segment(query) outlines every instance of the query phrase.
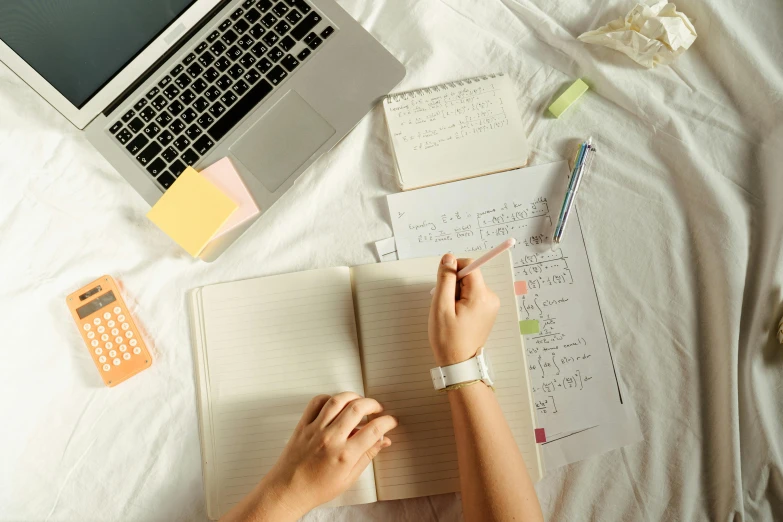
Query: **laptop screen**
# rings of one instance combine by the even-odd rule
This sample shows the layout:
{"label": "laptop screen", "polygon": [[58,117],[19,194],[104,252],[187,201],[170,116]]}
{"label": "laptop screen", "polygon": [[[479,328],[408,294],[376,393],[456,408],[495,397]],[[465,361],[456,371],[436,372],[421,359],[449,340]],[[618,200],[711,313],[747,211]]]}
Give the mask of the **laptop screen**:
{"label": "laptop screen", "polygon": [[80,108],[196,0],[0,0],[0,39],[75,106]]}

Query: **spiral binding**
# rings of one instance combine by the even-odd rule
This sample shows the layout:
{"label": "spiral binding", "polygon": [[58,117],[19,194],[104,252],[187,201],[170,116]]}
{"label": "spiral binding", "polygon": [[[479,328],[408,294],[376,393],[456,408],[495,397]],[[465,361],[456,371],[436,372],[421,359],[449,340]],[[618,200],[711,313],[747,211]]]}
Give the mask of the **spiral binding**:
{"label": "spiral binding", "polygon": [[390,94],[386,98],[389,103],[395,103],[412,99],[418,97],[449,90],[496,78],[503,77],[504,73],[500,72],[457,81],[449,82],[435,86],[398,93]]}

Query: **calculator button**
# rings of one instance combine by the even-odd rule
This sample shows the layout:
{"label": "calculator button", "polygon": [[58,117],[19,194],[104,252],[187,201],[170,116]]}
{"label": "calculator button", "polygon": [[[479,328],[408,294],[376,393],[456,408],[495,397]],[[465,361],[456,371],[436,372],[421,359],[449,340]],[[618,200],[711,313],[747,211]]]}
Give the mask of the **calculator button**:
{"label": "calculator button", "polygon": [[124,330],[128,330],[129,326],[129,324],[127,323],[123,323],[121,326],[122,329]]}
{"label": "calculator button", "polygon": [[111,314],[110,312],[106,312],[103,316],[105,320],[106,319],[107,320],[111,318]]}
{"label": "calculator button", "polygon": [[121,364],[121,360],[119,358],[115,358],[113,361],[113,363],[115,366],[119,366]]}
{"label": "calculator button", "polygon": [[131,354],[126,352],[126,353],[123,354],[123,359],[128,360],[131,358]]}
{"label": "calculator button", "polygon": [[92,340],[91,342],[91,346],[96,347],[100,344],[99,343],[97,340]]}
{"label": "calculator button", "polygon": [[101,355],[103,351],[102,348],[98,347],[96,349],[95,347],[94,353],[97,355]]}
{"label": "calculator button", "polygon": [[124,341],[123,340],[122,336],[117,336],[115,339],[115,343],[120,344]]}
{"label": "calculator button", "polygon": [[122,309],[118,306],[113,309],[114,314],[120,314],[122,310],[120,310]]}
{"label": "calculator button", "polygon": [[91,331],[87,333],[87,337],[90,339],[93,339],[95,337],[95,333]]}
{"label": "calculator button", "polygon": [[101,323],[101,322],[100,318],[96,317],[93,322],[96,325],[100,325]]}
{"label": "calculator button", "polygon": [[112,342],[106,342],[105,344],[105,348],[108,350],[111,350],[114,346]]}
{"label": "calculator button", "polygon": [[137,355],[138,355],[142,352],[141,351],[140,347],[136,347],[133,349],[133,353]]}
{"label": "calculator button", "polygon": [[[111,357],[113,358],[117,356],[117,352],[114,350],[110,350],[108,353],[109,357]],[[107,348],[109,348],[108,345]]]}
{"label": "calculator button", "polygon": [[120,322],[124,322],[125,320],[125,316],[121,314],[119,316],[118,314],[117,320]]}
{"label": "calculator button", "polygon": [[101,340],[105,342],[109,340],[109,336],[108,334],[104,334],[101,336]]}
{"label": "calculator button", "polygon": [[105,363],[107,360],[108,359],[104,356],[100,356],[99,358],[99,362],[101,363]]}
{"label": "calculator button", "polygon": [[[111,335],[115,336],[119,335],[119,330],[117,328],[113,328],[111,331]],[[113,323],[112,325],[108,325],[110,326],[114,326]]]}
{"label": "calculator button", "polygon": [[125,334],[125,336],[129,339],[133,337],[133,332],[129,330]]}
{"label": "calculator button", "polygon": [[89,323],[85,323],[83,326],[83,328],[85,331],[89,331],[91,329],[91,325]]}
{"label": "calculator button", "polygon": [[104,333],[105,331],[105,327],[101,325],[97,329],[98,333]]}
{"label": "calculator button", "polygon": [[[134,347],[138,344],[137,343],[136,339],[131,339],[129,342],[130,346]],[[135,353],[135,350],[134,351]]]}
{"label": "calculator button", "polygon": [[110,365],[106,364],[103,365],[103,369],[106,373],[107,372],[111,369]]}
{"label": "calculator button", "polygon": [[115,326],[115,322],[113,320],[109,320],[107,323],[107,325],[109,328],[113,328]]}
{"label": "calculator button", "polygon": [[119,350],[122,352],[126,352],[127,350],[127,346],[123,344],[122,343],[119,347]]}

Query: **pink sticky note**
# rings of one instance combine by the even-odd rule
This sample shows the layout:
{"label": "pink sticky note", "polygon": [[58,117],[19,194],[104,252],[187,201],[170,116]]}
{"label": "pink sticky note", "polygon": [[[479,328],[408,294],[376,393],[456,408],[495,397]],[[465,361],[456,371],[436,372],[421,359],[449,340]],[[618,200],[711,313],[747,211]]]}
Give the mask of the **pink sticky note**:
{"label": "pink sticky note", "polygon": [[202,171],[201,175],[211,182],[238,205],[237,209],[214,235],[213,239],[218,237],[235,228],[258,214],[260,210],[243,182],[240,175],[235,169],[230,159],[226,157],[218,161]]}
{"label": "pink sticky note", "polygon": [[528,289],[527,286],[527,282],[525,281],[518,281],[514,283],[514,288],[516,296],[528,294],[527,293]]}
{"label": "pink sticky note", "polygon": [[545,443],[546,441],[545,429],[543,428],[536,428],[534,430],[536,443]]}

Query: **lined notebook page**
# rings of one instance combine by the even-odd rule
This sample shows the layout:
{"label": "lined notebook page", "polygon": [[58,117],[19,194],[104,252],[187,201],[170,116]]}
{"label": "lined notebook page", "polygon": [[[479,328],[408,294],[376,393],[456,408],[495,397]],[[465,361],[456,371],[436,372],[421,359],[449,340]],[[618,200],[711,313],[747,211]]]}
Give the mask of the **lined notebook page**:
{"label": "lined notebook page", "polygon": [[[352,269],[367,396],[375,398],[385,406],[385,412],[399,418],[399,426],[389,435],[394,443],[374,460],[378,500],[390,500],[459,491],[457,456],[450,410],[447,395],[433,390],[429,370],[436,365],[428,342],[427,325],[431,297],[429,293],[435,282],[439,258],[425,258],[356,267]],[[487,283],[499,296],[502,305],[486,347],[496,372],[497,396],[534,482],[541,478],[540,456],[534,438],[534,424],[522,340],[519,330],[510,256],[504,254],[483,267],[482,272]]]}
{"label": "lined notebook page", "polygon": [[[214,500],[218,507],[210,510],[210,516],[223,514],[240,501],[275,463],[298,421],[308,401],[315,395],[352,391],[364,396],[359,349],[356,331],[349,269],[345,267],[298,273],[210,286],[201,289],[203,349],[197,356],[199,374],[207,497]],[[352,489],[330,505],[366,503],[376,501],[373,473],[371,465]]]}

